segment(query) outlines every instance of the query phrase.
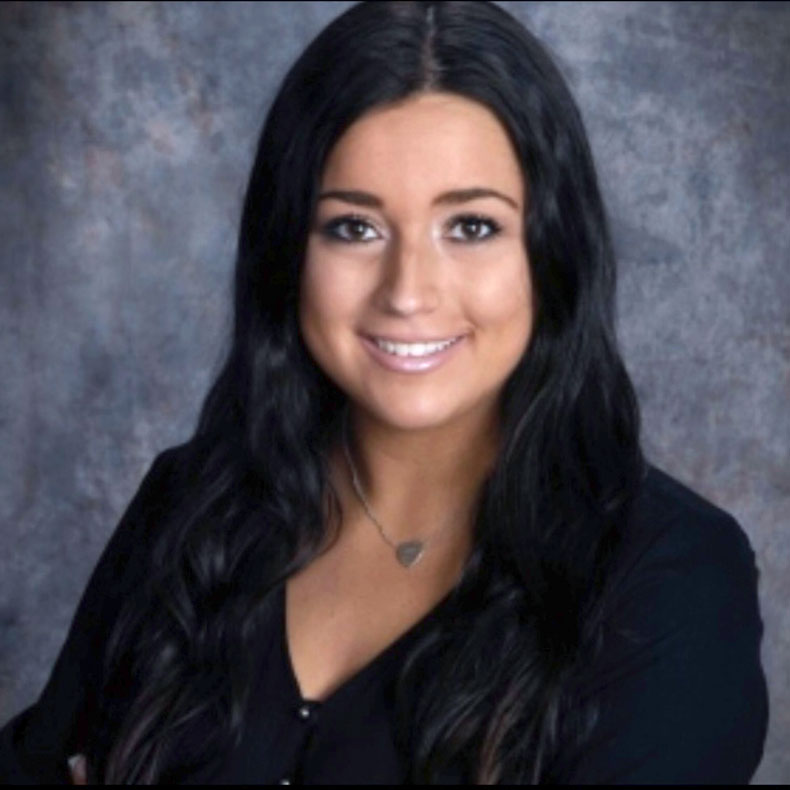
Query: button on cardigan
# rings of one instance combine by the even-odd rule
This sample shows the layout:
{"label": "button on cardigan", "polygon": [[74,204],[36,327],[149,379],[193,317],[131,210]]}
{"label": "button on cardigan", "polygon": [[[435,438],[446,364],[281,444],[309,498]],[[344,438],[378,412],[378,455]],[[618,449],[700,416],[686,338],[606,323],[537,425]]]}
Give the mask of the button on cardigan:
{"label": "button on cardigan", "polygon": [[[578,676],[579,687],[599,700],[599,715],[589,739],[580,747],[565,747],[553,774],[559,783],[748,783],[761,758],[768,714],[765,682],[759,655],[762,628],[757,599],[757,574],[754,555],[743,530],[733,518],[652,465],[630,518],[617,568],[618,588],[597,659]],[[239,744],[197,769],[179,775],[179,783],[352,784],[396,784],[408,781],[408,761],[395,742],[393,722],[395,675],[410,647],[452,601],[449,594],[399,638],[322,701],[302,699],[289,656],[285,628],[285,585],[280,583],[264,618],[255,658],[258,671]],[[38,700],[6,723],[0,733],[0,781],[11,783],[70,783],[66,759],[84,748],[98,691],[101,652],[118,607],[145,570],[144,511],[150,516],[151,504],[166,500],[168,478],[185,451],[182,446],[162,453],[151,467],[95,568],[50,677]],[[180,741],[185,754],[200,753],[202,733],[198,718]],[[458,773],[444,778],[448,784],[470,780]]]}
{"label": "button on cardigan", "polygon": [[190,780],[203,782],[274,783],[307,784],[320,783],[355,784],[402,783],[406,780],[405,765],[393,739],[390,715],[393,704],[395,671],[408,648],[449,603],[447,596],[425,616],[321,701],[305,699],[301,696],[288,651],[285,626],[285,584],[277,587],[272,615],[263,640],[266,646],[261,652],[259,681],[253,693],[247,729],[239,747],[227,755],[226,759]]}

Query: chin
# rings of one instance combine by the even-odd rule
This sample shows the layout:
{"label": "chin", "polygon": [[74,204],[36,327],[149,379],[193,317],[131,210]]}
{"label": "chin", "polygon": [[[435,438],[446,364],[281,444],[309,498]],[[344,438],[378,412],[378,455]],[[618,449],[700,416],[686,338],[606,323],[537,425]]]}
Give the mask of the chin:
{"label": "chin", "polygon": [[391,402],[384,404],[377,404],[354,402],[353,407],[364,411],[373,419],[393,429],[408,431],[434,429],[453,421],[458,415],[458,410],[452,407],[435,405],[403,402],[397,406]]}

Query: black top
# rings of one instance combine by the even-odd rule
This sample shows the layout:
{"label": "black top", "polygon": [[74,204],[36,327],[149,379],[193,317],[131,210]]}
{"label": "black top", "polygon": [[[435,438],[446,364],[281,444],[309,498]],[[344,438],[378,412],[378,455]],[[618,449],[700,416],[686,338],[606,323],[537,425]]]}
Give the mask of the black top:
{"label": "black top", "polygon": [[[600,698],[600,713],[591,738],[582,749],[564,748],[558,777],[566,783],[748,783],[761,758],[767,723],[767,695],[759,654],[762,628],[757,599],[757,574],[753,553],[744,532],[733,518],[652,465],[635,507],[617,569],[618,590],[598,660],[584,670],[584,689]],[[280,585],[262,629],[259,651],[260,676],[252,696],[241,745],[199,771],[183,777],[183,783],[404,783],[406,765],[393,737],[393,677],[407,648],[451,600],[449,595],[377,657],[320,703],[301,698],[288,654],[284,624],[284,584]],[[92,574],[46,688],[36,703],[17,715],[0,732],[0,779],[9,783],[69,783],[66,758],[81,750],[99,678],[101,647],[125,591],[140,578],[144,537],[141,514],[153,503],[166,499],[167,470],[179,459],[176,447],[157,456]],[[200,731],[194,728],[184,749],[200,749]]]}

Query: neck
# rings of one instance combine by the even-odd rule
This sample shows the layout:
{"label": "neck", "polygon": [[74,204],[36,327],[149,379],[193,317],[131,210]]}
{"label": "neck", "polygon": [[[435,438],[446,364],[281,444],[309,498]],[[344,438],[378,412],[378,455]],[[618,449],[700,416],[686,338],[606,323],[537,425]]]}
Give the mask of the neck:
{"label": "neck", "polygon": [[[440,532],[460,537],[471,532],[482,486],[491,469],[496,454],[497,420],[492,412],[465,415],[463,419],[425,429],[403,429],[382,423],[368,414],[352,408],[348,416],[348,448],[363,495],[374,515],[392,540],[426,539]],[[368,519],[351,482],[351,473],[341,446],[333,452],[333,477],[342,479],[342,496],[344,513],[349,513],[357,519]]]}

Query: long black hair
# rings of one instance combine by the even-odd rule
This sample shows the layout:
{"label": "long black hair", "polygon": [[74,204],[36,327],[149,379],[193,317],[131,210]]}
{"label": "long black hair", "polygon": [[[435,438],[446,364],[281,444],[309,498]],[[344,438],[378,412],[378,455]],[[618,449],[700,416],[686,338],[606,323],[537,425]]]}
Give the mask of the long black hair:
{"label": "long black hair", "polygon": [[263,127],[243,209],[235,272],[235,324],[225,365],[206,397],[193,438],[172,475],[169,503],[156,508],[146,575],[119,614],[106,653],[105,684],[88,755],[89,769],[98,781],[149,783],[175,780],[190,767],[174,746],[189,723],[200,717],[209,734],[204,750],[225,748],[239,738],[255,669],[249,657],[277,584],[313,559],[343,515],[328,483],[328,448],[336,441],[346,396],[317,367],[300,338],[297,315],[300,272],[323,163],[338,137],[366,111],[426,91],[450,92],[482,103],[503,122],[522,166],[526,192],[525,240],[537,303],[532,337],[522,359],[505,383],[501,398],[502,441],[496,463],[481,492],[471,555],[449,606],[410,650],[398,677],[397,733],[410,757],[410,780],[429,784],[448,770],[477,783],[550,781],[559,744],[582,739],[595,710],[573,698],[573,675],[596,648],[612,558],[646,467],[640,446],[638,404],[617,348],[614,326],[615,260],[596,174],[580,113],[561,75],[538,41],[503,9],[490,2],[361,2],[340,15],[313,40],[285,77]]}

